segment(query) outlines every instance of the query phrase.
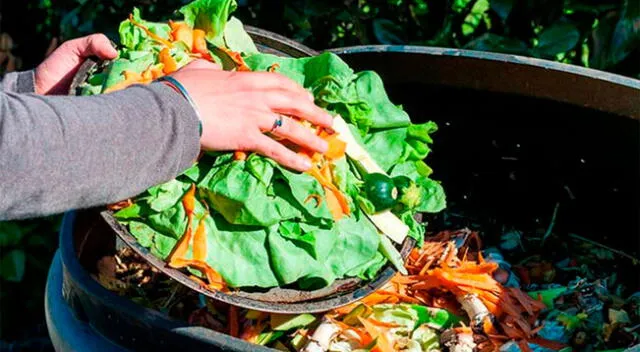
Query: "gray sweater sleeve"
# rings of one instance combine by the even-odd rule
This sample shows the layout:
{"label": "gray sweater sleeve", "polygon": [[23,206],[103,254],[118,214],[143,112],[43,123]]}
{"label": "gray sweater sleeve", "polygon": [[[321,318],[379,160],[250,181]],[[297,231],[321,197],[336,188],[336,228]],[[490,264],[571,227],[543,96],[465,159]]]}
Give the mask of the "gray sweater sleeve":
{"label": "gray sweater sleeve", "polygon": [[0,221],[38,217],[60,213],[65,211],[105,205],[135,196],[151,186],[170,180],[191,166],[200,152],[198,121],[195,111],[181,95],[162,83],[133,86],[124,90],[102,95],[85,97],[61,96],[42,96],[24,92],[34,87],[28,71],[4,77],[0,94]]}

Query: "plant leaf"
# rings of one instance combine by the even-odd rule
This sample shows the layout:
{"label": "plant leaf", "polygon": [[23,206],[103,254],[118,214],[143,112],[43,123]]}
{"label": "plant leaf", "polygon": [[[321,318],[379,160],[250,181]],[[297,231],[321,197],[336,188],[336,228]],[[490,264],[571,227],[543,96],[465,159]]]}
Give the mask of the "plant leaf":
{"label": "plant leaf", "polygon": [[503,22],[505,22],[509,16],[514,6],[515,0],[491,0],[490,5],[491,9],[498,15]]}
{"label": "plant leaf", "polygon": [[504,53],[520,55],[524,55],[528,54],[528,46],[523,42],[519,40],[505,37],[491,33],[486,33],[464,45],[464,48],[469,49],[483,51]]}
{"label": "plant leaf", "polygon": [[224,46],[224,41],[223,34],[228,20],[231,13],[237,9],[237,4],[235,0],[196,0],[178,9],[184,16],[184,21],[191,27],[195,29],[201,29],[205,31],[207,40],[214,45],[218,47]]}
{"label": "plant leaf", "polygon": [[576,26],[567,22],[560,22],[562,23],[557,23],[545,29],[540,35],[538,45],[533,49],[532,53],[536,56],[544,58],[553,58],[557,54],[566,52],[574,48],[577,44],[580,38],[580,33]]}
{"label": "plant leaf", "polygon": [[375,19],[373,22],[373,31],[376,38],[380,43],[385,44],[404,44],[405,40],[402,39],[403,35],[402,29],[397,24],[390,20],[386,19]]}
{"label": "plant leaf", "polygon": [[235,17],[231,17],[224,30],[224,38],[227,48],[233,51],[245,54],[251,54],[258,53],[258,49],[249,35],[245,30],[242,22]]}
{"label": "plant leaf", "polygon": [[24,276],[25,268],[25,253],[21,250],[15,249],[3,254],[0,260],[0,277],[5,280],[13,282],[21,282]]}
{"label": "plant leaf", "polygon": [[640,46],[640,1],[630,0],[625,0],[620,19],[616,25],[609,48],[608,60],[611,65],[615,65],[625,59],[629,54]]}

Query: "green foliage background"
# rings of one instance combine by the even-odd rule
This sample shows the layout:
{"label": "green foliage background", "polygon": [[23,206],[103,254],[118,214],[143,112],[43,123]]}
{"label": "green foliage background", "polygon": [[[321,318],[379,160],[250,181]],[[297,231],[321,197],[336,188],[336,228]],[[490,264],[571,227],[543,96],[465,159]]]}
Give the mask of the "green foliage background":
{"label": "green foliage background", "polygon": [[[459,48],[523,55],[568,63],[640,78],[640,1],[628,0],[295,0],[240,0],[237,15],[244,23],[283,34],[315,49],[372,44],[420,45]],[[0,348],[9,341],[25,344],[46,345],[46,334],[43,323],[43,294],[48,266],[57,244],[58,216],[46,219],[18,222],[0,223]],[[9,33],[15,42],[14,53],[23,59],[25,70],[41,62],[52,38],[68,39],[101,31],[116,41],[118,23],[126,18],[134,6],[141,8],[143,18],[153,20],[165,19],[188,0],[36,0],[13,2],[11,13],[2,4],[2,31]],[[28,319],[24,324],[15,324],[18,317]]]}

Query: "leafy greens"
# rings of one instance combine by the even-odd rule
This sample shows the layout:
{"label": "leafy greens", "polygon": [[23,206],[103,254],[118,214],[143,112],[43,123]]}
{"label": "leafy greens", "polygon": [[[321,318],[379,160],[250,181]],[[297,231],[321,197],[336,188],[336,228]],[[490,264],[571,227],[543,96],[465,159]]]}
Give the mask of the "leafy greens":
{"label": "leafy greens", "polygon": [[[150,188],[136,198],[131,205],[114,213],[116,218],[125,225],[141,244],[162,259],[168,258],[187,227],[187,216],[182,200],[192,184],[196,185],[194,225],[202,219],[205,227],[207,248],[206,263],[220,274],[229,287],[262,287],[288,286],[309,289],[325,287],[340,278],[353,277],[372,279],[389,260],[389,243],[381,241],[381,234],[366,215],[367,201],[362,192],[362,175],[346,156],[333,161],[330,168],[331,177],[337,189],[346,196],[351,213],[339,220],[334,217],[327,203],[313,198],[325,193],[323,186],[313,175],[287,170],[270,159],[253,154],[244,159],[235,159],[232,153],[213,153],[207,152],[189,169],[170,181]],[[423,192],[418,209],[406,209],[395,214],[410,227],[410,235],[421,243],[425,226],[414,219],[416,212],[438,212],[446,206],[445,195],[440,183],[430,178],[431,170],[423,161],[430,152],[431,136],[437,129],[436,123],[413,124],[404,109],[390,101],[380,76],[373,71],[355,72],[337,54],[325,53],[312,57],[290,58],[260,53],[238,19],[230,16],[237,6],[235,0],[195,0],[178,10],[185,18],[179,24],[204,31],[209,57],[215,61],[225,61],[224,69],[235,69],[232,64],[238,62],[231,55],[238,52],[250,71],[275,71],[294,80],[313,94],[317,105],[345,119],[361,144],[390,176],[403,175],[412,179]],[[195,45],[176,38],[175,23],[156,23],[143,20],[138,9],[134,9],[131,17],[120,24],[120,48],[118,57],[86,80],[80,93],[84,95],[101,94],[121,85],[132,75],[144,75],[166,68],[168,62],[176,62],[178,70],[193,58]],[[193,258],[193,249],[190,245],[185,257]],[[171,58],[161,56],[168,51]]]}

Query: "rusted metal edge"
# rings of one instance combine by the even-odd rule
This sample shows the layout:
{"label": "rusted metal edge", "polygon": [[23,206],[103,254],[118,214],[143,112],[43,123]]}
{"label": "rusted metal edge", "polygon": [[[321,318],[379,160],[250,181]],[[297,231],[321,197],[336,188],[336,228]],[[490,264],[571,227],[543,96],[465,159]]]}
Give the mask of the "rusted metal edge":
{"label": "rusted metal edge", "polygon": [[[401,45],[363,45],[328,49],[327,51],[339,55],[348,55],[353,62],[360,55],[370,55],[392,53],[400,54],[389,64],[407,67],[406,72],[399,74],[403,77],[384,77],[386,82],[410,78],[439,85],[461,87],[548,99],[614,114],[624,117],[640,120],[640,80],[612,73],[585,67],[525,56],[463,49]],[[427,56],[431,60],[454,57],[458,59],[449,62],[449,66],[435,65],[439,69],[431,68],[427,61],[418,58]],[[381,66],[375,70],[381,74],[385,73],[385,68]],[[466,71],[458,71],[456,66],[467,67]],[[505,79],[494,79],[497,76]]]}

